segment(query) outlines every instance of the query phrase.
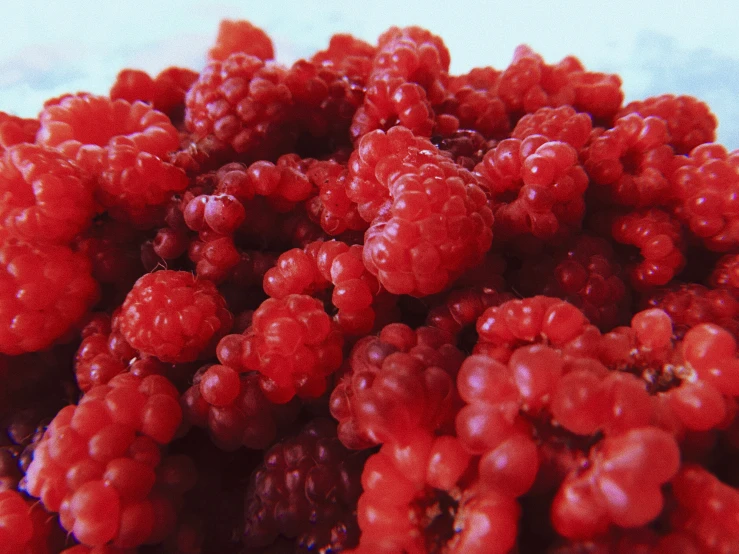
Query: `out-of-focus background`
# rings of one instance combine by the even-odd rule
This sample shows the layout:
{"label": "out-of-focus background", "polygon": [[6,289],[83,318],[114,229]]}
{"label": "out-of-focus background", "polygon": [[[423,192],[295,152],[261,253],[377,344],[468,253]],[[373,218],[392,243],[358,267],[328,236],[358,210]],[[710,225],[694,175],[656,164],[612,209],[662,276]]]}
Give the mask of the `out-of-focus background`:
{"label": "out-of-focus background", "polygon": [[126,66],[155,73],[172,64],[200,70],[221,18],[247,19],[266,30],[274,41],[279,62],[289,63],[325,47],[332,33],[349,32],[372,43],[388,26],[421,25],[443,37],[452,55],[452,72],[459,73],[476,66],[506,67],[517,44],[527,43],[552,63],[571,53],[579,57],[589,69],[621,74],[627,102],[663,93],[691,94],[707,102],[719,119],[718,140],[730,149],[739,148],[739,34],[736,29],[739,10],[735,0],[676,1],[672,0],[622,0],[618,2],[515,0],[419,0],[323,0],[319,2],[279,0],[216,1],[212,0],[29,0],[5,3],[2,12],[2,37],[0,41],[0,110],[28,117],[36,116],[44,100],[66,92],[107,93],[118,71]]}

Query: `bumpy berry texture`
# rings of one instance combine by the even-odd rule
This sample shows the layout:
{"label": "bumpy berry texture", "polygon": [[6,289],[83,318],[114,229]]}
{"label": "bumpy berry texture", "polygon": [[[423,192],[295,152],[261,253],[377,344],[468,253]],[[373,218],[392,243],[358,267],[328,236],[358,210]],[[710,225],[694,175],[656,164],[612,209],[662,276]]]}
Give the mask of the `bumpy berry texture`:
{"label": "bumpy berry texture", "polygon": [[128,548],[151,542],[159,542],[167,535],[174,520],[178,497],[192,486],[194,478],[191,462],[183,457],[165,457],[161,446],[171,441],[181,421],[177,390],[166,378],[159,376],[142,378],[126,374],[117,376],[106,385],[95,387],[85,394],[77,406],[67,406],[54,418],[37,447],[26,477],[25,490],[40,499],[48,510],[60,513],[60,523],[82,543],[91,546],[113,545]]}
{"label": "bumpy berry texture", "polygon": [[[423,296],[440,292],[467,269],[479,263],[491,244],[493,219],[486,196],[474,176],[445,157],[429,142],[412,135],[408,129],[397,127],[387,133],[377,131],[363,137],[350,163],[355,176],[350,198],[370,204],[369,213],[363,215],[360,203],[360,216],[373,218],[373,223],[365,234],[364,257],[366,267],[390,293]],[[398,142],[404,146],[395,156],[386,157]]]}
{"label": "bumpy berry texture", "polygon": [[307,424],[299,433],[276,444],[265,453],[263,464],[254,471],[246,499],[244,541],[248,552],[259,552],[257,548],[272,544],[279,535],[294,543],[294,552],[322,551],[343,551],[356,545],[359,539],[356,511],[357,501],[361,492],[360,478],[365,455],[347,450],[336,437],[335,422],[325,419],[316,419]]}
{"label": "bumpy berry texture", "polygon": [[503,140],[494,149],[489,151],[475,169],[481,176],[483,183],[492,196],[495,219],[494,236],[508,240],[527,235],[544,240],[556,239],[571,236],[579,229],[585,210],[583,195],[588,186],[588,180],[582,167],[578,162],[577,151],[567,143],[551,141],[543,135],[530,135],[522,141],[514,138]]}
{"label": "bumpy berry texture", "polygon": [[[188,185],[184,172],[164,160],[169,152],[176,149],[179,141],[177,131],[166,115],[141,102],[130,103],[122,99],[114,100],[89,94],[67,95],[45,107],[40,116],[41,127],[36,141],[43,145],[55,148],[65,155],[77,161],[79,166],[96,177],[98,185],[96,196],[99,202],[117,217],[143,226],[150,225],[158,207],[164,203],[171,192],[183,190]],[[89,125],[89,121],[97,121],[96,126]]]}
{"label": "bumpy berry texture", "polygon": [[252,315],[251,325],[242,335],[227,335],[218,344],[217,355],[222,364],[241,372],[253,370],[261,374],[260,385],[266,396],[273,402],[284,403],[296,395],[318,398],[325,390],[327,377],[339,368],[342,362],[343,335],[325,311],[321,302],[306,295],[294,294],[281,299],[266,299]]}
{"label": "bumpy berry texture", "polygon": [[90,274],[90,264],[85,257],[62,245],[44,245],[43,247],[8,239],[3,242],[0,251],[0,352],[12,355],[45,349],[64,336],[74,325],[78,323],[98,297],[98,286]]}
{"label": "bumpy berry texture", "polygon": [[430,327],[421,327],[414,331],[404,324],[389,324],[383,328],[378,337],[367,337],[356,344],[350,356],[350,367],[331,393],[330,404],[331,413],[339,422],[338,436],[348,448],[362,448],[391,440],[400,440],[417,429],[434,430],[449,426],[458,402],[454,388],[454,380],[463,356],[453,344],[453,338],[444,332]]}
{"label": "bumpy berry texture", "polygon": [[0,233],[21,239],[42,243],[47,242],[66,243],[89,226],[96,209],[93,197],[94,187],[93,182],[65,157],[51,150],[33,145],[20,144],[7,149],[0,161],[0,192],[4,200],[0,211]]}
{"label": "bumpy berry texture", "polygon": [[681,96],[666,94],[639,101],[630,102],[619,112],[619,116],[631,113],[639,113],[642,117],[657,116],[666,122],[670,137],[670,144],[678,154],[687,154],[694,148],[702,144],[714,142],[717,123],[716,118],[707,105],[699,100],[690,96]]}
{"label": "bumpy berry texture", "polygon": [[237,52],[245,53],[266,61],[274,58],[274,49],[271,40],[265,32],[247,21],[241,20],[222,20],[219,27],[215,45],[208,50],[208,58],[212,60],[223,61],[230,55]]}
{"label": "bumpy berry texture", "polygon": [[439,36],[419,27],[391,28],[372,44],[346,34],[333,35],[325,49],[284,66],[276,62],[271,37],[247,21],[223,21],[202,69],[167,68],[155,76],[133,68],[120,71],[106,97],[79,92],[49,99],[36,120],[0,113],[0,530],[2,554],[286,554],[290,553],[455,554],[726,554],[736,551],[739,472],[739,289],[737,212],[739,154],[714,143],[717,123],[708,106],[696,98],[666,94],[624,105],[619,76],[589,71],[572,55],[552,64],[527,46],[518,47],[508,67],[478,67],[458,76],[450,72],[450,53]]}
{"label": "bumpy berry texture", "polygon": [[128,343],[142,353],[154,356],[165,362],[192,362],[213,348],[218,339],[230,330],[232,317],[218,291],[210,281],[200,280],[188,272],[163,270],[142,276],[132,288],[122,306],[118,319],[118,329]]}
{"label": "bumpy berry texture", "polygon": [[220,140],[229,143],[237,153],[246,153],[252,159],[273,158],[288,149],[295,137],[290,128],[293,100],[289,89],[285,83],[286,70],[279,65],[269,64],[252,55],[237,52],[222,61],[214,60],[202,72],[187,94],[185,119],[188,129],[201,137],[211,134]]}
{"label": "bumpy berry texture", "polygon": [[683,165],[674,171],[671,181],[678,204],[676,214],[704,244],[710,251],[725,252],[739,244],[739,220],[737,216],[736,195],[739,185],[739,152],[728,153],[724,147],[718,144],[705,144],[697,147],[692,151]]}

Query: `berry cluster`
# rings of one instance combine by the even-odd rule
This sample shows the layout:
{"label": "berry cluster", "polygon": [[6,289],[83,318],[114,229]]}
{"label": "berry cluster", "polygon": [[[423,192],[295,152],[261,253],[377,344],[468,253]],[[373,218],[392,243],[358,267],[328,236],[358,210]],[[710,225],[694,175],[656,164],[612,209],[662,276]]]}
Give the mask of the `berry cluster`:
{"label": "berry cluster", "polygon": [[714,142],[717,121],[703,101],[669,94],[623,105],[619,76],[589,71],[573,56],[551,65],[527,46],[518,47],[508,68],[480,67],[461,75],[449,74],[450,54],[440,37],[418,27],[390,28],[373,45],[346,34],[333,36],[326,49],[286,67],[275,60],[272,42],[264,31],[245,21],[223,21],[201,72],[171,66],[154,77],[134,68],[121,70],[107,97],[78,92],[49,100],[35,120],[0,113],[0,554],[261,554],[274,553],[434,554],[739,553],[739,155]]}

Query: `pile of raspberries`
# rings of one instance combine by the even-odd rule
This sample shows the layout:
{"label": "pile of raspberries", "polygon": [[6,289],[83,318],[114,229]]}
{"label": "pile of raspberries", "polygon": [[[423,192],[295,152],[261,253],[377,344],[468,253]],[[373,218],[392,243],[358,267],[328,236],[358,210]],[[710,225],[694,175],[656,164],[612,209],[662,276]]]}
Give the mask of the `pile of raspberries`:
{"label": "pile of raspberries", "polygon": [[739,155],[714,142],[717,120],[702,101],[668,94],[624,105],[619,76],[589,71],[573,56],[551,65],[525,45],[516,49],[510,67],[449,74],[450,54],[440,38],[420,27],[390,28],[373,45],[343,33],[332,37],[326,49],[286,67],[276,62],[270,37],[246,21],[224,21],[201,72],[171,66],[153,78],[140,70],[122,70],[107,96],[76,92],[47,101],[36,120],[0,113],[0,554],[285,554],[289,553],[420,554],[737,554],[739,548]]}

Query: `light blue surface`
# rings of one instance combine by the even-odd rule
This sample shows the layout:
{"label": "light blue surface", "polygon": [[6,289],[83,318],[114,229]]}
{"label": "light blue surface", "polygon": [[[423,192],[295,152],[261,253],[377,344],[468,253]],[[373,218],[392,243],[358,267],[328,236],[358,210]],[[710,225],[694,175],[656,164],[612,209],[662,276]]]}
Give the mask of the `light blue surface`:
{"label": "light blue surface", "polygon": [[31,0],[8,3],[2,8],[3,36],[0,45],[0,110],[29,117],[36,115],[45,99],[67,92],[83,91],[106,93],[120,68],[133,67],[155,73],[171,64],[201,69],[207,48],[213,42],[220,18],[246,18],[265,29],[275,41],[278,59],[286,64],[324,47],[333,32],[350,32],[371,42],[390,25],[423,25],[442,37],[452,53],[452,71],[459,73],[476,66],[506,67],[517,44],[527,43],[552,63],[572,53],[591,69],[621,74],[628,101],[668,92],[694,95],[706,101],[719,118],[719,141],[731,149],[739,148],[739,39],[736,1],[689,2],[634,0],[615,2],[571,1],[550,2],[527,0],[500,2],[473,0],[463,2],[428,0],[421,2],[324,0],[319,3],[278,1],[215,2],[208,0],[123,1],[101,0]]}

